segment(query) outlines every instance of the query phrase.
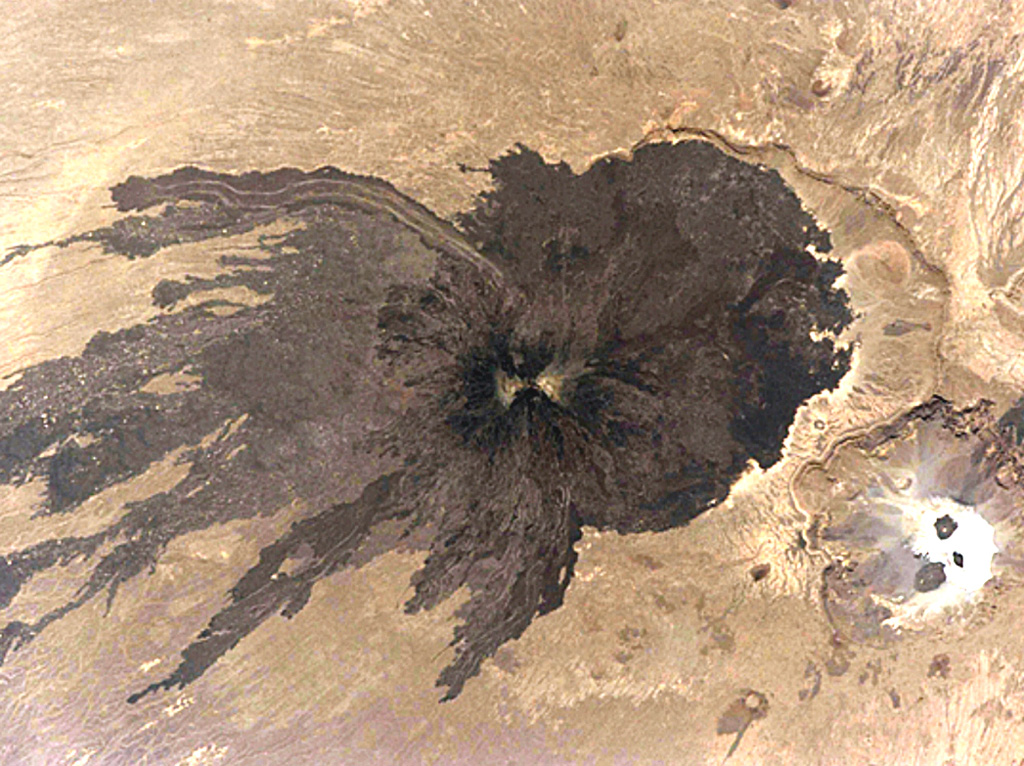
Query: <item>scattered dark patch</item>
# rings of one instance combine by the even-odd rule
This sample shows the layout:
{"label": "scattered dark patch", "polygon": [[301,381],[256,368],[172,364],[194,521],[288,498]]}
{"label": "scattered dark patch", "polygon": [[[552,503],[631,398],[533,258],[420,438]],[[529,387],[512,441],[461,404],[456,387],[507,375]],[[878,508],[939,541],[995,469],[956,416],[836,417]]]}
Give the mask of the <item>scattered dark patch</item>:
{"label": "scattered dark patch", "polygon": [[951,669],[950,657],[943,653],[934,656],[930,664],[928,672],[928,677],[939,677],[946,680],[949,676]]}
{"label": "scattered dark patch", "polygon": [[976,707],[971,713],[971,718],[980,717],[984,722],[986,727],[990,727],[997,721],[1003,721],[1008,722],[1013,720],[1015,716],[1014,710],[1008,708],[1005,704],[1003,700],[996,696],[988,699]]}
{"label": "scattered dark patch", "polygon": [[932,327],[930,323],[926,322],[910,322],[902,319],[898,319],[886,325],[883,329],[883,335],[891,337],[898,337],[917,330],[931,331]]}
{"label": "scattered dark patch", "polygon": [[710,639],[710,643],[702,647],[700,651],[702,655],[708,655],[712,651],[719,651],[727,653],[732,653],[735,649],[735,638],[733,632],[723,620],[719,619],[712,619],[701,630],[702,633],[707,633]]}
{"label": "scattered dark patch", "polygon": [[1017,446],[1024,444],[1024,398],[1019,400],[1002,415],[998,424],[1000,429],[1012,439]]}
{"label": "scattered dark patch", "polygon": [[849,671],[856,654],[840,634],[834,632],[831,638],[831,653],[825,662],[825,669],[827,674],[832,677],[839,677],[844,675]]}
{"label": "scattered dark patch", "polygon": [[771,565],[768,563],[753,566],[750,571],[750,575],[754,582],[758,582],[767,577],[771,570]]}
{"label": "scattered dark patch", "polygon": [[515,674],[520,666],[520,664],[512,647],[508,645],[504,645],[496,651],[493,656],[492,661],[496,667],[508,674]]}
{"label": "scattered dark patch", "polygon": [[839,636],[856,643],[885,641],[892,632],[884,623],[892,614],[888,608],[875,602],[866,590],[865,583],[870,582],[871,572],[876,569],[871,560],[865,564],[852,561],[847,563],[834,562],[826,567],[823,571],[821,592],[826,614]]}
{"label": "scattered dark patch", "polygon": [[801,110],[808,111],[814,108],[816,103],[807,93],[804,88],[799,87],[795,84],[786,84],[782,91],[787,101]]}
{"label": "scattered dark patch", "polygon": [[870,660],[865,663],[865,668],[857,680],[862,686],[870,679],[873,686],[877,686],[879,677],[882,670],[881,662],[877,660]]}
{"label": "scattered dark patch", "polygon": [[651,571],[656,571],[660,569],[664,566],[662,562],[646,554],[637,554],[630,557],[636,563],[641,565]]}
{"label": "scattered dark patch", "polygon": [[613,655],[617,662],[624,665],[628,663],[636,654],[644,651],[644,640],[646,636],[646,630],[642,628],[638,628],[627,626],[618,631],[618,637],[621,648]]}
{"label": "scattered dark patch", "polygon": [[737,734],[727,753],[726,758],[731,757],[738,747],[743,736],[752,723],[763,718],[768,714],[769,706],[767,697],[762,693],[751,690],[746,690],[735,700],[728,707],[719,717],[716,730],[718,735],[731,734]]}
{"label": "scattered dark patch", "polygon": [[958,552],[953,552],[953,560],[955,565],[963,569],[964,563],[964,558],[962,554]]}
{"label": "scattered dark patch", "polygon": [[894,689],[888,689],[888,695],[892,705],[894,709],[900,709],[901,705],[901,697],[898,692]]}
{"label": "scattered dark patch", "polygon": [[947,539],[954,533],[959,525],[947,514],[936,520],[934,524],[938,538],[943,540]]}
{"label": "scattered dark patch", "polygon": [[914,588],[920,592],[928,592],[936,589],[942,585],[946,580],[945,567],[941,562],[930,562],[925,564],[916,572],[914,580]]}
{"label": "scattered dark patch", "polygon": [[852,654],[840,649],[835,651],[825,660],[825,668],[828,675],[834,677],[839,677],[845,675],[850,669]]}
{"label": "scattered dark patch", "polygon": [[832,84],[825,80],[816,78],[816,79],[812,81],[811,88],[812,95],[821,98],[828,96],[832,89]]}
{"label": "scattered dark patch", "polygon": [[817,696],[820,691],[822,682],[822,674],[820,669],[814,663],[809,661],[805,669],[804,678],[810,681],[810,687],[798,691],[798,698],[802,701],[807,701]]}
{"label": "scattered dark patch", "polygon": [[[187,477],[170,491],[133,503],[118,521],[95,535],[50,540],[0,558],[0,598],[6,606],[36,573],[91,558],[89,579],[72,601],[30,623],[11,621],[0,631],[0,661],[72,610],[153,567],[169,542],[181,535],[287,507],[296,497],[315,510],[265,549],[169,675],[130,697],[190,683],[270,616],[301,611],[317,581],[393,547],[429,549],[406,610],[430,609],[466,585],[470,593],[454,635],[455,659],[438,678],[451,700],[497,649],[562,602],[578,557],[573,547],[585,524],[626,534],[681,526],[723,498],[752,458],[765,468],[776,462],[797,408],[806,398],[839,382],[850,359],[817,331],[839,331],[851,318],[843,293],[832,288],[840,267],[806,252],[828,252],[829,241],[777,175],[735,160],[704,143],[640,148],[631,161],[604,159],[580,176],[523,148],[490,163],[496,187],[453,227],[381,181],[326,168],[308,174],[294,169],[230,176],[188,168],[154,179],[132,178],[112,191],[119,210],[138,214],[52,245],[92,242],[126,257],[151,257],[170,244],[236,235],[277,220],[295,224],[283,234],[258,236],[258,253],[240,249],[221,258],[227,270],[217,277],[158,283],[153,301],[166,308],[195,297],[198,304],[115,333],[97,333],[81,356],[40,363],[0,396],[0,481],[18,483],[42,476],[48,491],[40,513],[72,513],[105,488],[134,477],[176,449],[190,465]],[[221,317],[200,299],[208,289],[244,286],[267,300]],[[197,386],[158,396],[141,390],[157,375],[183,372],[197,376]],[[358,480],[363,492],[352,501],[345,482]],[[753,721],[766,710],[764,697],[747,715]]]}
{"label": "scattered dark patch", "polygon": [[618,42],[623,41],[626,36],[628,29],[628,21],[625,19],[620,19],[616,24],[613,33],[613,38]]}

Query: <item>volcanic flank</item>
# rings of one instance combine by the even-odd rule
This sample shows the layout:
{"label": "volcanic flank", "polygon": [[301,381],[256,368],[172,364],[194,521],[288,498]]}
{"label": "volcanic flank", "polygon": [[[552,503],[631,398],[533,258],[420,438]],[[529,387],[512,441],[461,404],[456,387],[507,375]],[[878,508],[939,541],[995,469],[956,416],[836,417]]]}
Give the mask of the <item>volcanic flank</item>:
{"label": "volcanic flank", "polygon": [[[495,187],[452,227],[382,181],[325,168],[309,174],[292,169],[232,176],[185,168],[155,179],[133,178],[112,191],[125,217],[111,226],[52,244],[63,248],[86,241],[129,257],[157,257],[169,244],[237,236],[276,221],[289,224],[286,233],[259,237],[259,253],[229,252],[219,277],[157,284],[153,301],[173,311],[115,334],[98,333],[80,356],[40,363],[0,395],[0,481],[17,484],[42,476],[48,488],[41,514],[74,513],[85,501],[180,449],[190,471],[174,488],[134,504],[115,522],[96,534],[43,541],[0,559],[0,604],[10,607],[0,643],[1,659],[72,610],[151,568],[172,539],[225,522],[275,512],[299,497],[308,511],[252,565],[171,674],[132,696],[191,682],[268,618],[302,610],[316,581],[388,549],[428,548],[407,611],[430,609],[465,585],[470,589],[453,642],[456,656],[437,681],[453,699],[489,655],[563,600],[577,558],[573,546],[585,525],[624,533],[662,530],[685,523],[721,500],[752,459],[765,468],[776,462],[797,408],[809,397],[838,383],[849,360],[829,339],[851,320],[844,294],[833,287],[840,267],[815,255],[829,252],[829,240],[776,173],[740,162],[702,142],[642,147],[631,160],[605,159],[579,175],[522,147],[489,164]],[[84,558],[91,562],[90,574],[72,599],[32,622],[15,619],[18,592],[34,574]],[[224,312],[212,289],[244,287],[265,299]],[[163,395],[146,388],[157,376],[187,374],[195,384]],[[352,476],[368,477],[358,498],[344,500]]]}
{"label": "volcanic flank", "polygon": [[909,631],[938,624],[948,625],[951,617],[963,617],[989,593],[988,583],[1004,574],[1018,578],[1022,560],[1019,542],[1019,512],[1024,460],[1020,442],[1022,409],[1019,405],[1000,416],[995,404],[984,400],[961,410],[938,396],[842,445],[825,463],[807,467],[795,482],[796,498],[816,517],[817,543],[833,560],[823,573],[822,595],[826,612],[838,637],[849,641],[883,643]]}

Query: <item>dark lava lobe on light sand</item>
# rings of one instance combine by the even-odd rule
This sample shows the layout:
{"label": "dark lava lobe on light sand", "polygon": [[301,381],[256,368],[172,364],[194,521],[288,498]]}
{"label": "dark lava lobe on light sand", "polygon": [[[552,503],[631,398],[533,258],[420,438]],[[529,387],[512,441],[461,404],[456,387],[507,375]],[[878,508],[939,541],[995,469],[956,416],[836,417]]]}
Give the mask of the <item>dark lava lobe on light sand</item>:
{"label": "dark lava lobe on light sand", "polygon": [[[18,590],[35,574],[83,558],[92,563],[89,577],[74,599],[34,621],[9,620],[0,634],[0,658],[34,638],[54,621],[102,593],[112,600],[120,584],[149,570],[174,538],[225,522],[277,511],[298,497],[311,510],[269,547],[230,591],[230,601],[184,651],[178,669],[132,696],[191,682],[271,615],[296,615],[318,580],[390,548],[429,550],[406,610],[430,609],[465,585],[470,589],[454,637],[455,657],[438,679],[452,699],[494,651],[561,603],[572,576],[583,525],[625,533],[663,530],[685,523],[724,498],[751,458],[766,467],[776,462],[798,405],[842,378],[849,361],[821,331],[838,331],[851,319],[843,293],[832,286],[840,267],[808,253],[829,251],[829,241],[777,174],[735,160],[697,142],[643,147],[632,160],[604,159],[579,176],[523,147],[489,165],[496,186],[452,226],[381,181],[328,169],[223,175],[188,168],[154,179],[132,178],[112,192],[121,211],[135,211],[112,226],[54,244],[88,241],[129,257],[157,257],[168,244],[231,236],[277,220],[294,224],[284,234],[260,237],[260,252],[228,253],[220,277],[157,284],[153,300],[169,308],[189,296],[195,304],[113,334],[98,333],[80,356],[40,363],[0,396],[0,482],[19,483],[42,476],[48,488],[41,514],[72,513],[103,489],[136,476],[173,450],[182,449],[190,472],[174,489],[131,504],[118,520],[94,535],[47,540],[0,559],[0,604],[16,611]],[[268,299],[224,314],[205,290],[242,286]],[[342,501],[356,453],[378,469],[356,500]],[[188,371],[197,384],[166,395],[143,390],[156,375]]]}

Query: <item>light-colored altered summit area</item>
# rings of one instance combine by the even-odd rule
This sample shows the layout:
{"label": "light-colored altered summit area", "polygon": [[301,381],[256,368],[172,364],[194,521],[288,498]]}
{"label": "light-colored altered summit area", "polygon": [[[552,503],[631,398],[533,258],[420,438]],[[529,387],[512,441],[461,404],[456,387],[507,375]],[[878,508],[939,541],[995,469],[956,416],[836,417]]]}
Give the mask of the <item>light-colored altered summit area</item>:
{"label": "light-colored altered summit area", "polygon": [[[1024,416],[1013,406],[1024,394],[1024,3],[1011,0],[212,0],[10,2],[0,17],[0,231],[0,271],[0,389],[9,389],[31,365],[81,353],[90,339],[207,302],[219,317],[271,299],[241,284],[216,288],[227,253],[252,256],[288,229],[281,221],[216,239],[176,243],[152,258],[128,259],[87,240],[29,251],[21,246],[63,240],[118,220],[108,189],[133,175],[156,176],[189,164],[222,173],[325,166],[383,179],[445,219],[470,209],[490,177],[479,170],[520,143],[580,173],[606,155],[626,157],[645,144],[698,140],[780,173],[830,238],[854,319],[836,340],[853,351],[850,370],[835,389],[813,397],[798,410],[780,461],[763,470],[752,462],[725,501],[680,529],[631,535],[585,528],[564,604],[500,647],[454,701],[439,704],[435,680],[453,658],[449,644],[466,589],[430,611],[402,611],[425,553],[366,549],[354,564],[316,583],[306,606],[291,619],[271,616],[194,683],[127,703],[128,694],[166,675],[263,550],[313,510],[286,487],[278,513],[246,517],[175,537],[147,571],[62,617],[0,665],[0,764],[99,764],[821,764],[1019,765],[1024,759],[1024,456]],[[87,500],[72,514],[38,515],[41,479],[0,484],[0,557],[49,541],[96,534],[131,512],[132,504],[178,487],[191,468],[181,450]],[[0,617],[30,623],[75,596],[95,561],[74,556],[30,580]],[[380,470],[357,450],[370,406],[345,415],[353,458],[339,489],[351,501]],[[201,295],[159,305],[152,290],[159,282],[212,279]],[[199,382],[186,370],[147,383],[154,397],[193,390]],[[525,387],[558,400],[561,377],[507,379],[509,398]],[[429,259],[405,263],[398,244],[382,262],[397,273],[429,268]],[[246,427],[244,417],[211,427],[203,445]]]}

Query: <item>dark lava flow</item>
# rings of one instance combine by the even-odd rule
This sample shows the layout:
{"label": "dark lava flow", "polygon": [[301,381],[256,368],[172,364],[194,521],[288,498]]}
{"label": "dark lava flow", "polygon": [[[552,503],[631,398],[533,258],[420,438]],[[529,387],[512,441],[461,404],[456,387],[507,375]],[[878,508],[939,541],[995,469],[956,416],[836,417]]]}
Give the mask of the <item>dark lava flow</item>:
{"label": "dark lava flow", "polygon": [[[185,650],[175,671],[130,697],[191,682],[271,615],[298,613],[318,580],[391,548],[429,550],[406,610],[430,609],[466,585],[471,597],[458,611],[454,659],[438,679],[453,699],[489,655],[563,600],[577,558],[573,546],[585,525],[627,533],[678,527],[721,500],[752,458],[765,467],[776,462],[797,407],[811,395],[838,383],[849,358],[816,330],[838,331],[851,320],[844,294],[832,287],[840,268],[807,252],[830,250],[829,241],[777,174],[740,162],[701,142],[640,148],[632,160],[602,159],[580,176],[523,148],[490,163],[495,186],[454,227],[381,181],[325,168],[309,174],[294,169],[230,176],[186,168],[155,179],[132,178],[112,190],[121,221],[52,245],[86,241],[129,257],[155,257],[170,244],[234,236],[275,221],[291,224],[284,234],[262,235],[256,252],[238,248],[221,258],[228,270],[213,279],[158,283],[153,301],[168,308],[191,296],[194,304],[116,333],[97,333],[81,355],[37,364],[0,396],[0,482],[46,481],[43,514],[75,513],[83,502],[181,448],[188,476],[170,490],[130,504],[123,516],[95,535],[48,540],[0,559],[0,606],[7,607],[34,574],[84,558],[92,564],[75,597],[32,623],[9,618],[0,635],[0,659],[39,635],[47,626],[102,593],[112,601],[120,584],[154,567],[166,545],[179,536],[237,519],[273,513],[299,498],[307,509],[231,589],[229,601]],[[227,316],[212,288],[240,286],[268,298],[258,305],[235,305]],[[143,388],[156,376],[177,371],[195,375],[196,385],[162,395]],[[356,499],[342,502],[357,454],[376,472]]]}

